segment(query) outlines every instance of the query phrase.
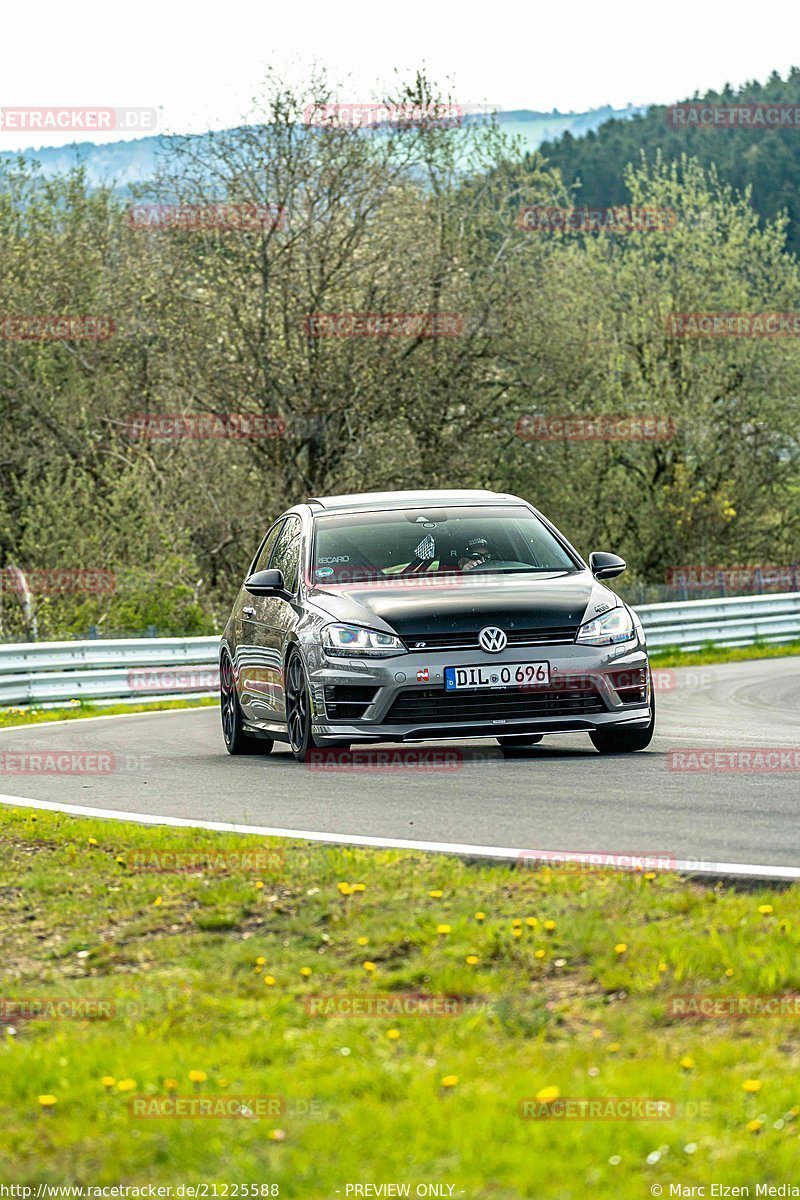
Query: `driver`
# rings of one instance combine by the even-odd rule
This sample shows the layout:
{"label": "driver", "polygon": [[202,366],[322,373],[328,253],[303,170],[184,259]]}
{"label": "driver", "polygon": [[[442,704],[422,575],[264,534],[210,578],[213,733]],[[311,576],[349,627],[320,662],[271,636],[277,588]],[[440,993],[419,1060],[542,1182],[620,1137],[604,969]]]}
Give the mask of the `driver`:
{"label": "driver", "polygon": [[467,541],[462,555],[458,560],[459,568],[463,571],[470,570],[492,559],[492,553],[489,543],[486,538],[479,536],[471,538]]}

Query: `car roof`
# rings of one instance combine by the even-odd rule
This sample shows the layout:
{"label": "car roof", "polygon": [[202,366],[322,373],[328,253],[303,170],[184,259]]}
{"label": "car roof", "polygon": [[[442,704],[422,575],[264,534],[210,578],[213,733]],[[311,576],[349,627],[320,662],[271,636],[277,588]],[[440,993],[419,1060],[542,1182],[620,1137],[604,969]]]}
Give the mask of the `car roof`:
{"label": "car roof", "polygon": [[365,511],[398,508],[437,506],[464,506],[478,504],[526,504],[524,500],[518,497],[483,489],[454,489],[450,490],[410,490],[377,492],[309,498],[307,502],[313,508],[327,512],[340,511]]}

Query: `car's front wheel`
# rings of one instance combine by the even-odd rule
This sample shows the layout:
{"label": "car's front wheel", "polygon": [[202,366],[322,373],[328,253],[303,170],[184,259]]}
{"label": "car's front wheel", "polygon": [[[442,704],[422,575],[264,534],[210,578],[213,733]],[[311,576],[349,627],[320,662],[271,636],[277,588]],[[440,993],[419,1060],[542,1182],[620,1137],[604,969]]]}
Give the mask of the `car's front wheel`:
{"label": "car's front wheel", "polygon": [[221,718],[224,741],[229,754],[234,755],[257,754],[269,754],[273,747],[272,739],[253,737],[245,733],[243,718],[236,691],[233,666],[229,656],[226,651],[220,659],[220,686]]}
{"label": "car's front wheel", "polygon": [[311,710],[310,695],[303,664],[299,651],[291,651],[286,670],[286,703],[287,725],[290,747],[297,762],[307,762],[316,746],[311,729]]}
{"label": "car's front wheel", "polygon": [[651,719],[647,726],[639,727],[621,728],[609,727],[596,729],[590,733],[590,739],[597,750],[602,754],[629,753],[647,749],[654,734],[656,710],[655,698],[651,675],[650,687]]}

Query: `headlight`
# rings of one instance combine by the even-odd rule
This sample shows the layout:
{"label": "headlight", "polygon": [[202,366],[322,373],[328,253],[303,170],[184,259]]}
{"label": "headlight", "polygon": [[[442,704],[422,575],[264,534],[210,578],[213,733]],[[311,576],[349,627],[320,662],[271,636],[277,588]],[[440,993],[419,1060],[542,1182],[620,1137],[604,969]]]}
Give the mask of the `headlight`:
{"label": "headlight", "polygon": [[387,657],[406,652],[406,647],[397,636],[353,625],[343,624],[330,624],[322,629],[322,645],[326,652],[331,655],[346,657]]}
{"label": "headlight", "polygon": [[631,615],[622,604],[581,626],[576,639],[578,643],[596,645],[609,645],[632,640],[636,637],[636,633]]}

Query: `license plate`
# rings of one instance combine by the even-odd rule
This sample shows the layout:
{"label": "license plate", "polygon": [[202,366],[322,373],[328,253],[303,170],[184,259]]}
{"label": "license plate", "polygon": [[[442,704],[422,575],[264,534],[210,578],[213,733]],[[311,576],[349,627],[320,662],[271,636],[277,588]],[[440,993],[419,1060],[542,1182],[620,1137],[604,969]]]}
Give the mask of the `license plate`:
{"label": "license plate", "polygon": [[458,690],[479,690],[506,687],[526,688],[547,686],[550,681],[549,662],[521,662],[515,663],[499,664],[495,666],[480,665],[460,667],[446,667],[444,672],[445,688],[448,692]]}

